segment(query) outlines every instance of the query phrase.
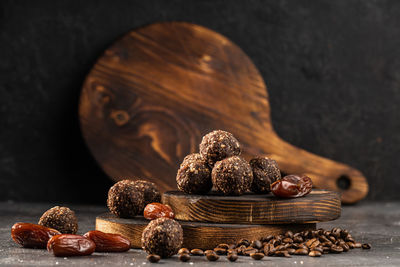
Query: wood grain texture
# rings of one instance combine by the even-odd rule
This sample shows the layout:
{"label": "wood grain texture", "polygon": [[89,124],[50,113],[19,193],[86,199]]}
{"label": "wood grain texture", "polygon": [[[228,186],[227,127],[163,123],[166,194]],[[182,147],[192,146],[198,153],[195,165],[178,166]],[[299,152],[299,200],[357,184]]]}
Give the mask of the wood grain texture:
{"label": "wood grain texture", "polygon": [[[307,230],[313,230],[317,227],[315,223],[303,224],[266,225],[251,225],[229,224],[199,223],[201,222],[187,222],[179,221],[184,231],[184,240],[183,247],[192,248],[211,249],[222,243],[234,243],[243,238],[254,240],[272,234],[282,234],[289,230],[295,232]],[[143,229],[146,227],[149,221],[141,217],[133,219],[126,219],[118,218],[111,214],[107,213],[101,215],[96,218],[96,229],[104,232],[120,234],[128,238],[131,242],[132,248],[141,248],[141,237]]]}
{"label": "wood grain texture", "polygon": [[297,223],[310,223],[335,220],[341,215],[341,202],[338,193],[329,191],[313,190],[310,194],[304,197],[289,199],[279,199],[270,194],[262,195],[248,194],[240,196],[223,196],[215,194],[203,195],[190,195],[177,191],[172,191],[164,193],[162,198],[162,202],[171,206],[175,213],[175,217],[179,220],[203,222],[226,223],[253,224],[274,224]]}
{"label": "wood grain texture", "polygon": [[[84,83],[80,100],[79,114],[83,135],[96,160],[107,174],[114,180],[126,178],[146,178],[158,184],[163,191],[176,188],[175,176],[178,167],[185,155],[197,151],[202,136],[215,129],[222,129],[233,133],[241,143],[243,148],[243,156],[247,159],[257,155],[266,155],[276,160],[284,173],[308,174],[316,187],[342,192],[342,201],[346,203],[354,203],[365,197],[368,191],[368,185],[364,176],[357,170],[347,165],[323,158],[291,145],[281,139],[274,131],[271,123],[267,89],[261,76],[257,69],[248,57],[239,47],[223,36],[209,29],[193,24],[181,22],[166,22],[153,24],[131,31],[113,44],[98,60],[88,75]],[[339,189],[337,182],[338,177],[347,177],[350,183],[346,190]]]}

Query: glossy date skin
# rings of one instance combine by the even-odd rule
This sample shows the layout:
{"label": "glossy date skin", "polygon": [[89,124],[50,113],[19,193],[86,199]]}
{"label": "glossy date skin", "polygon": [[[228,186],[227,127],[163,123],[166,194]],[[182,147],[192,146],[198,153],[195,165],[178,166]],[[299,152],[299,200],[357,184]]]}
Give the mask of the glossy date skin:
{"label": "glossy date skin", "polygon": [[164,217],[172,219],[174,218],[174,214],[173,210],[169,206],[159,203],[151,203],[147,205],[144,210],[144,217],[149,220],[153,220],[159,218]]}
{"label": "glossy date skin", "polygon": [[287,175],[281,179],[271,184],[271,192],[276,196],[284,198],[290,198],[301,197],[306,195],[310,193],[312,189],[312,183],[311,179],[307,176],[303,175],[302,176],[296,175]]}
{"label": "glossy date skin", "polygon": [[11,237],[15,242],[23,247],[28,248],[46,248],[49,239],[56,235],[60,235],[61,233],[54,229],[39,225],[30,223],[15,223],[11,229]]}
{"label": "glossy date skin", "polygon": [[97,230],[93,230],[86,233],[85,235],[83,236],[91,240],[96,244],[96,248],[95,251],[98,252],[124,252],[129,250],[131,246],[131,245],[130,241],[126,238],[118,234],[106,233]]}
{"label": "glossy date skin", "polygon": [[85,237],[79,235],[67,234],[62,234],[53,237],[49,240],[47,246],[47,250],[52,253],[57,257],[79,256],[83,256],[90,255],[94,252],[96,247],[95,243],[91,240]]}

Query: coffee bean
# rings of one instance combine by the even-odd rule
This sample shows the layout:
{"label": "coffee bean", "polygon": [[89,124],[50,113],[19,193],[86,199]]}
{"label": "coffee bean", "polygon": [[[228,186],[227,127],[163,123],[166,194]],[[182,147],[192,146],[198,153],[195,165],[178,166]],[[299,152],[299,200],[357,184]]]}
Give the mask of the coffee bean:
{"label": "coffee bean", "polygon": [[262,238],[261,241],[264,242],[269,242],[272,238],[273,240],[273,235],[269,235],[267,236]]}
{"label": "coffee bean", "polygon": [[294,248],[287,248],[287,250],[290,255],[294,254],[295,250]]}
{"label": "coffee bean", "polygon": [[228,260],[232,262],[234,262],[238,259],[238,255],[235,253],[229,253],[227,257]]}
{"label": "coffee bean", "polygon": [[300,236],[294,236],[293,238],[293,242],[298,243],[299,243],[303,242],[303,238]]}
{"label": "coffee bean", "polygon": [[152,263],[156,263],[160,260],[160,256],[155,254],[150,254],[147,256],[147,260]]}
{"label": "coffee bean", "polygon": [[220,244],[216,247],[218,248],[222,248],[226,250],[228,250],[230,248],[228,244],[223,243],[221,244]]}
{"label": "coffee bean", "polygon": [[316,240],[310,245],[310,249],[312,249],[318,246],[319,244],[320,246],[320,241],[318,239],[314,239]]}
{"label": "coffee bean", "polygon": [[218,255],[225,255],[227,254],[227,250],[223,248],[217,248],[219,247],[215,248],[214,247],[214,252]]}
{"label": "coffee bean", "polygon": [[289,251],[283,250],[281,251],[277,251],[273,254],[276,256],[281,257],[291,257],[289,253],[287,252]]}
{"label": "coffee bean", "polygon": [[204,254],[207,255],[209,253],[214,253],[214,251],[212,250],[208,250],[204,251]]}
{"label": "coffee bean", "polygon": [[178,252],[178,254],[188,254],[191,252],[186,248],[181,248]]}
{"label": "coffee bean", "polygon": [[281,241],[284,243],[293,243],[293,239],[288,237],[286,238],[285,238]]}
{"label": "coffee bean", "polygon": [[343,248],[339,246],[333,245],[332,247],[331,245],[330,252],[335,253],[339,253],[343,252]]}
{"label": "coffee bean", "polygon": [[319,257],[323,254],[321,252],[314,250],[312,251],[308,254],[310,257]]}
{"label": "coffee bean", "polygon": [[354,249],[354,242],[346,242],[346,243],[349,247],[350,249]]}
{"label": "coffee bean", "polygon": [[316,238],[314,238],[307,240],[305,243],[305,245],[309,248],[310,248],[312,244],[316,241]]}
{"label": "coffee bean", "polygon": [[346,252],[350,250],[350,247],[346,244],[348,243],[344,243],[340,246],[342,247],[344,252]]}
{"label": "coffee bean", "polygon": [[227,251],[227,255],[228,254],[234,253],[237,254],[237,251],[234,249],[228,249]]}
{"label": "coffee bean", "polygon": [[250,246],[257,249],[261,249],[262,248],[262,244],[261,241],[257,240],[256,240],[252,241],[252,242]]}
{"label": "coffee bean", "polygon": [[362,244],[362,249],[371,249],[371,245],[367,243],[363,243],[365,244]]}
{"label": "coffee bean", "polygon": [[315,247],[311,250],[322,252],[320,253],[323,253],[323,251],[322,247]]}
{"label": "coffee bean", "polygon": [[288,231],[285,233],[285,237],[290,238],[292,239],[294,235],[292,231],[288,230],[290,231]]}
{"label": "coffee bean", "polygon": [[203,250],[199,249],[193,249],[189,252],[194,256],[203,256],[204,254]]}
{"label": "coffee bean", "polygon": [[247,247],[251,244],[250,243],[247,239],[241,239],[237,244],[237,246],[239,246],[243,245]]}
{"label": "coffee bean", "polygon": [[357,242],[355,243],[354,244],[354,248],[361,248],[362,246],[362,244],[358,242]]}
{"label": "coffee bean", "polygon": [[330,252],[330,247],[328,247],[324,246],[323,248],[322,246],[323,253],[326,254]]}
{"label": "coffee bean", "polygon": [[294,254],[297,255],[308,255],[308,250],[304,248],[300,248],[296,250],[295,250]]}
{"label": "coffee bean", "polygon": [[189,261],[191,257],[190,256],[189,254],[185,253],[179,255],[179,260],[183,262],[185,262]]}
{"label": "coffee bean", "polygon": [[217,254],[213,253],[209,253],[205,255],[207,256],[206,257],[208,261],[216,261],[220,258],[219,257]]}
{"label": "coffee bean", "polygon": [[336,242],[336,238],[334,236],[330,236],[328,237],[332,243],[335,243]]}
{"label": "coffee bean", "polygon": [[237,253],[240,255],[245,255],[246,246],[245,245],[241,245],[238,249],[237,247]]}
{"label": "coffee bean", "polygon": [[251,247],[249,247],[244,251],[244,255],[246,256],[250,256],[250,254],[255,253],[259,252],[257,251],[259,250]]}
{"label": "coffee bean", "polygon": [[262,253],[256,252],[258,253],[254,253],[250,254],[250,258],[251,257],[255,260],[261,260],[265,255]]}

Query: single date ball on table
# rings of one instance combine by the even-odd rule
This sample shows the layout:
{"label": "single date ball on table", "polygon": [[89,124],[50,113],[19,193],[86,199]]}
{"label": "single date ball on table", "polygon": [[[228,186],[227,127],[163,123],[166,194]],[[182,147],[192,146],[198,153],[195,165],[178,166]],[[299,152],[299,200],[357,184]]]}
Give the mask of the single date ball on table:
{"label": "single date ball on table", "polygon": [[183,231],[181,225],[175,220],[163,217],[151,221],[143,231],[141,241],[142,247],[146,252],[150,254],[154,254],[158,255],[163,258],[168,258],[174,255],[178,252],[182,245],[183,241]]}
{"label": "single date ball on table", "polygon": [[250,165],[252,169],[253,173],[253,181],[251,189],[254,193],[266,193],[270,192],[270,185],[277,180],[281,178],[281,173],[275,160],[270,159],[266,157],[258,157],[250,160]]}
{"label": "single date ball on table", "polygon": [[[144,202],[143,209],[148,204],[156,202],[161,202],[161,196],[160,192],[155,184],[149,181],[143,180],[137,180],[133,181],[134,185],[141,191],[143,192],[144,198]],[[143,213],[142,209],[139,213]]]}
{"label": "single date ball on table", "polygon": [[218,161],[228,157],[240,155],[241,151],[239,142],[231,133],[224,131],[220,130],[216,130],[211,132],[204,136],[201,143],[199,147],[201,156],[205,159],[211,167]]}
{"label": "single date ball on table", "polygon": [[214,167],[212,171],[212,182],[214,186],[216,191],[224,194],[225,195],[241,195],[250,189],[253,181],[253,173],[249,164],[242,158],[238,156],[233,156],[217,162]]}
{"label": "single date ball on table", "polygon": [[132,218],[139,214],[143,211],[144,207],[144,193],[140,188],[136,186],[134,182],[130,180],[122,180],[113,185],[110,189],[108,193],[107,205],[110,211],[117,216],[123,218]]}
{"label": "single date ball on table", "polygon": [[67,207],[62,207],[56,206],[43,213],[43,214],[39,220],[38,224],[46,227],[55,229],[64,234],[75,234],[78,230],[78,221],[74,211],[73,211]]}
{"label": "single date ball on table", "polygon": [[185,157],[177,173],[176,180],[178,189],[186,193],[191,194],[204,194],[210,191],[212,187],[211,175],[211,171],[206,161],[198,153],[194,153]]}

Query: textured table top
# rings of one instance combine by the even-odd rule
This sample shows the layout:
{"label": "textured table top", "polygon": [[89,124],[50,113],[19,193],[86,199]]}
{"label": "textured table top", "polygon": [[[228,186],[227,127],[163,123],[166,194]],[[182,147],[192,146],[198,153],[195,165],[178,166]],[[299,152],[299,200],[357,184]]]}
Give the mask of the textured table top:
{"label": "textured table top", "polygon": [[[319,258],[313,258],[306,256],[294,256],[290,258],[266,257],[261,261],[255,261],[247,257],[239,257],[238,261],[234,263],[229,262],[222,256],[218,262],[209,262],[203,257],[192,257],[191,261],[186,263],[180,262],[176,256],[170,259],[162,260],[158,263],[164,266],[196,266],[200,265],[205,266],[230,266],[234,264],[238,266],[259,266],[263,265],[274,266],[400,266],[400,202],[389,202],[371,203],[366,202],[353,206],[344,206],[341,218],[332,222],[317,224],[317,227],[329,228],[338,227],[349,229],[355,239],[360,242],[369,242],[372,246],[372,250],[353,249],[346,253],[336,255],[332,254],[326,254]],[[146,266],[153,265],[145,260],[146,254],[140,250],[131,250],[125,253],[95,253],[91,256],[79,257],[58,258],[51,255],[46,250],[30,249],[21,248],[13,242],[10,236],[11,226],[16,222],[29,222],[36,223],[41,214],[47,209],[56,205],[62,205],[62,203],[43,204],[0,202],[0,265],[10,266],[15,265],[48,266],[52,265],[63,266],[119,266]],[[76,211],[79,221],[79,233],[84,233],[94,228],[95,219],[97,215],[106,211],[105,207],[74,205],[66,205]]]}

